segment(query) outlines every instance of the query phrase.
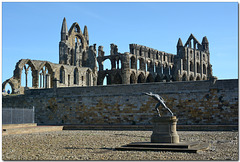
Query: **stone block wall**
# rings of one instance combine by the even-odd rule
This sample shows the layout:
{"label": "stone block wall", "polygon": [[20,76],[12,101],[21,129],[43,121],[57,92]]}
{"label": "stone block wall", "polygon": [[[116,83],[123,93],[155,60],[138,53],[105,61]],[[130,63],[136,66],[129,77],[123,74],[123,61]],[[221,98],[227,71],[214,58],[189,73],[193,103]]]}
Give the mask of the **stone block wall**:
{"label": "stone block wall", "polygon": [[[154,108],[156,104],[156,101],[146,95],[142,95],[142,92],[150,92],[157,93],[163,97],[166,102],[166,104],[179,119],[178,124],[189,124],[202,125],[206,124],[217,125],[238,125],[238,79],[233,79],[231,80],[217,80],[215,84],[210,81],[177,82],[157,83],[149,83],[125,85],[94,86],[92,87],[66,87],[54,89],[35,89],[26,91],[25,95],[11,96],[3,96],[2,101],[2,107],[30,107],[34,106],[36,111],[35,120],[38,124],[149,124],[153,116],[157,114]],[[168,111],[160,108],[162,116],[169,112]]]}

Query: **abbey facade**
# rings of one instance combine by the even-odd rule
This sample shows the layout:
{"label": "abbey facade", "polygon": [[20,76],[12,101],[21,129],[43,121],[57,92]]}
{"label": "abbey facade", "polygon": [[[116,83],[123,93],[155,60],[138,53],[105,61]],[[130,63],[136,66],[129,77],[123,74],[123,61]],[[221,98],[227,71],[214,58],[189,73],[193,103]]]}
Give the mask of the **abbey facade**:
{"label": "abbey facade", "polygon": [[[35,89],[61,87],[90,86],[103,85],[105,79],[107,85],[114,84],[130,84],[152,82],[192,81],[199,80],[209,80],[213,78],[212,73],[212,66],[210,62],[209,43],[206,37],[203,38],[201,43],[191,34],[184,46],[180,38],[179,39],[177,45],[177,54],[172,54],[150,48],[145,46],[134,44],[130,44],[130,52],[120,53],[116,44],[111,44],[110,54],[106,56],[103,50],[103,46],[99,46],[97,52],[96,44],[89,46],[89,37],[87,28],[85,25],[83,33],[78,23],[73,23],[70,29],[68,31],[66,20],[64,17],[61,30],[61,40],[59,43],[59,64],[44,61],[25,59],[21,59],[16,65],[13,76],[9,79],[3,82],[2,88],[5,89],[6,84],[10,84],[13,94],[22,94],[27,89]],[[112,67],[109,69],[104,68],[104,62],[109,59]],[[21,84],[24,80],[25,85]]]}

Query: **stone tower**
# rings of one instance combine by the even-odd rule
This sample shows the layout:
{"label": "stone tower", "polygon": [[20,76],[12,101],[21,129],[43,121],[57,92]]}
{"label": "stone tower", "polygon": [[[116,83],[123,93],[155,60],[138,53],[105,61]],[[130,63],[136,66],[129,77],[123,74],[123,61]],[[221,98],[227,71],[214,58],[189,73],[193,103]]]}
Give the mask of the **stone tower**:
{"label": "stone tower", "polygon": [[176,68],[175,75],[177,79],[176,80],[188,81],[195,80],[209,80],[212,76],[212,66],[210,63],[209,43],[206,36],[202,38],[202,43],[201,43],[191,34],[186,42],[184,46],[183,45],[181,39],[179,38],[177,45],[177,55],[175,65],[176,63]]}
{"label": "stone tower", "polygon": [[61,40],[59,43],[59,64],[61,64],[80,67],[87,67],[91,68],[94,76],[93,77],[93,85],[97,85],[97,66],[96,55],[97,53],[96,48],[96,44],[89,46],[89,38],[87,26],[84,26],[84,29],[83,34],[80,27],[78,23],[77,22],[73,23],[70,29],[68,31],[66,19],[65,17],[63,20],[61,31]]}

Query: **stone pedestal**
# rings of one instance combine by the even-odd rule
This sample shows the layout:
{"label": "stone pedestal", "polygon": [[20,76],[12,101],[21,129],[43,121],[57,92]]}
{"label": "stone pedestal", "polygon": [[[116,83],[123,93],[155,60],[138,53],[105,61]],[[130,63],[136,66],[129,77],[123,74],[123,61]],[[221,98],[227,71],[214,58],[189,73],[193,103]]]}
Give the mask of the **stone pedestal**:
{"label": "stone pedestal", "polygon": [[151,143],[179,143],[179,137],[176,130],[177,119],[176,116],[171,116],[173,117],[153,117],[152,121],[154,125],[153,130],[153,132],[151,136]]}

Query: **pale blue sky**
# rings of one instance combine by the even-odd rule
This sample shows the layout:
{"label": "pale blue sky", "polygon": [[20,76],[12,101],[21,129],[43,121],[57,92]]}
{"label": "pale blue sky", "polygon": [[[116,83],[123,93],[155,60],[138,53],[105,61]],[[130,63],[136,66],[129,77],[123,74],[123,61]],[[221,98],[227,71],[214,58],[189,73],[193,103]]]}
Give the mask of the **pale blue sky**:
{"label": "pale blue sky", "polygon": [[210,57],[213,68],[213,75],[221,79],[227,79],[238,78],[238,2],[224,3],[212,3],[206,2],[194,3],[186,2],[170,3],[164,2],[142,3],[132,3],[128,2],[122,3],[99,2],[85,3],[87,2],[64,3],[59,3],[55,2],[51,3],[44,2],[36,3],[24,2],[26,3],[2,2],[2,82],[13,76],[13,71],[18,60],[23,59],[46,60],[58,64],[59,46],[61,25],[64,17],[66,17],[68,30],[74,22],[78,22],[83,32],[84,25],[87,25],[89,34],[90,43],[104,46],[105,53],[109,55],[110,45],[112,42],[118,46],[120,52],[129,52],[129,44],[134,43],[144,45],[158,50],[176,54],[176,46],[179,36],[185,44],[191,33],[201,42],[203,37],[207,36],[210,45]]}

